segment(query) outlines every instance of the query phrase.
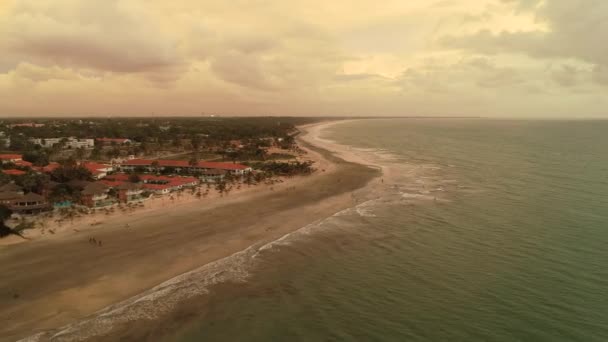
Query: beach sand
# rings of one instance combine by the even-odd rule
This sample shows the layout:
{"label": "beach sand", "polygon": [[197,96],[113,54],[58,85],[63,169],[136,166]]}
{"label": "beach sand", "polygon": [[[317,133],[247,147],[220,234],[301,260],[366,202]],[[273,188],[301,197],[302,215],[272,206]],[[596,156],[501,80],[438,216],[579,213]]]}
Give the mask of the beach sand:
{"label": "beach sand", "polygon": [[[255,187],[225,196],[201,199],[184,199],[177,205],[160,204],[126,214],[117,214],[99,220],[101,224],[93,226],[87,220],[75,225],[59,234],[19,244],[0,246],[0,262],[3,266],[0,287],[0,336],[0,341],[12,341],[32,335],[38,332],[57,328],[89,316],[111,304],[130,298],[167,280],[201,266],[226,257],[253,245],[271,242],[299,228],[356,204],[358,196],[353,196],[353,191],[360,190],[381,173],[377,169],[359,164],[356,155],[337,145],[319,139],[319,132],[333,122],[304,126],[304,133],[298,139],[318,170],[311,176],[294,178],[271,187]],[[88,241],[91,236],[103,242],[103,246],[95,246]],[[339,153],[340,159],[323,148]]]}

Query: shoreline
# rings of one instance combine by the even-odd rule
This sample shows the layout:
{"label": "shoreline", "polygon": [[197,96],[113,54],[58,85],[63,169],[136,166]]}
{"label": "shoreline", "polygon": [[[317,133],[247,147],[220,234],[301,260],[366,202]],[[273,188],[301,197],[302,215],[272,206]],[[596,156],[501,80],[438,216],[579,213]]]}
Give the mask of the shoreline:
{"label": "shoreline", "polygon": [[[5,275],[6,280],[0,285],[1,301],[0,317],[7,323],[0,331],[0,336],[13,340],[63,326],[90,316],[110,306],[138,295],[166,281],[254,246],[268,244],[319,219],[327,217],[356,203],[351,193],[365,186],[378,176],[378,170],[333,156],[318,138],[318,132],[337,122],[323,122],[302,127],[305,131],[299,139],[309,153],[320,156],[316,174],[278,185],[275,190],[251,191],[252,195],[237,199],[235,194],[221,199],[215,204],[201,209],[196,203],[161,213],[151,212],[146,215],[133,213],[131,228],[110,227],[115,221],[111,220],[92,230],[105,243],[102,248],[91,247],[80,234],[72,234],[61,239],[47,239],[9,248],[0,257],[0,262],[8,266]],[[20,291],[18,298],[8,296],[16,289]]]}

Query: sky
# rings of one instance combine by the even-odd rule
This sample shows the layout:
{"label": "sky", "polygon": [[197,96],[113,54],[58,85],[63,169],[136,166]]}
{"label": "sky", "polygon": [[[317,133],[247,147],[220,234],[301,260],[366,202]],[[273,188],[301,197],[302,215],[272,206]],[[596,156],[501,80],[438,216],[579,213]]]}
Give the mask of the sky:
{"label": "sky", "polygon": [[395,0],[235,0],[227,1],[181,0],[0,0],[0,116],[181,115],[428,116],[467,116],[537,118],[608,118],[608,0],[433,0],[417,1]]}

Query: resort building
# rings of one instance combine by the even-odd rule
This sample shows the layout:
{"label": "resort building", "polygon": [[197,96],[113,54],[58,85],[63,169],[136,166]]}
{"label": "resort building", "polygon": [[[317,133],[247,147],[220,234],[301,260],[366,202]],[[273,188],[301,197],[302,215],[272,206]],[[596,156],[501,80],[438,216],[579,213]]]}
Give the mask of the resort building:
{"label": "resort building", "polygon": [[99,144],[104,145],[121,145],[130,144],[133,142],[129,139],[125,138],[97,138],[96,140]]}
{"label": "resort building", "polygon": [[118,192],[118,198],[120,202],[127,203],[135,201],[140,201],[144,199],[142,195],[144,191],[141,184],[128,182],[124,182],[117,186],[116,188]]}
{"label": "resort building", "polygon": [[7,162],[13,163],[17,162],[22,161],[22,155],[18,154],[0,154],[0,162],[3,163],[9,163]]}
{"label": "resort building", "polygon": [[11,124],[7,126],[11,128],[20,127],[24,127],[35,128],[44,127],[45,125],[46,124],[38,123],[19,123],[15,124]]}
{"label": "resort building", "polygon": [[82,204],[88,207],[93,208],[103,207],[109,205],[116,203],[109,195],[109,187],[101,182],[94,182],[85,186],[82,192],[81,191],[82,199],[81,197]]}
{"label": "resort building", "polygon": [[51,162],[47,165],[42,167],[32,167],[35,171],[43,173],[50,173],[56,169],[60,167],[60,164],[56,162]]}
{"label": "resort building", "polygon": [[211,170],[206,170],[202,172],[200,177],[203,182],[210,183],[215,183],[219,182],[224,179],[227,173],[227,171],[218,169],[209,169]]}
{"label": "resort building", "polygon": [[14,169],[5,169],[7,170],[2,170],[1,172],[7,175],[12,176],[18,176],[25,175],[26,173],[25,171]]}
{"label": "resort building", "polygon": [[62,143],[65,149],[74,149],[81,148],[90,149],[94,148],[95,143],[94,139],[80,139],[73,137],[68,137],[66,138],[62,137],[57,138],[30,138],[29,141],[36,145],[38,145],[46,148],[50,148],[54,146]]}
{"label": "resort building", "polygon": [[133,172],[137,171],[148,172],[160,172],[168,168],[174,169],[178,173],[182,171],[187,171],[193,173],[201,173],[212,170],[219,170],[236,175],[241,175],[251,171],[251,167],[244,165],[235,163],[223,162],[210,162],[200,161],[192,165],[187,160],[159,160],[137,159],[133,159],[124,162],[120,164],[120,169],[124,172]]}
{"label": "resort building", "polygon": [[[123,187],[131,191],[124,194],[134,196],[141,195],[146,191],[159,195],[167,194],[172,192],[181,190],[185,188],[190,188],[199,184],[199,180],[195,177],[167,176],[143,175],[140,176],[141,183],[132,183],[129,179],[130,176],[126,174],[115,174],[105,178],[100,181],[106,185],[119,191],[119,198],[120,196],[120,191]],[[138,189],[133,187],[134,185],[140,188]]]}
{"label": "resort building", "polygon": [[49,205],[44,197],[38,194],[30,192],[12,201],[9,205],[9,207],[14,213],[23,215],[34,214],[50,209]]}
{"label": "resort building", "polygon": [[4,205],[8,207],[15,200],[21,198],[24,194],[23,189],[19,186],[13,183],[9,183],[0,187],[0,204]]}
{"label": "resort building", "polygon": [[104,164],[93,162],[82,162],[80,165],[84,167],[90,171],[93,176],[93,178],[97,180],[101,179],[105,177],[110,173],[114,171],[114,167],[112,165],[108,164]]}
{"label": "resort building", "polygon": [[1,186],[0,187],[0,192],[15,192],[21,194],[19,195],[24,195],[23,188],[13,183],[9,183]]}

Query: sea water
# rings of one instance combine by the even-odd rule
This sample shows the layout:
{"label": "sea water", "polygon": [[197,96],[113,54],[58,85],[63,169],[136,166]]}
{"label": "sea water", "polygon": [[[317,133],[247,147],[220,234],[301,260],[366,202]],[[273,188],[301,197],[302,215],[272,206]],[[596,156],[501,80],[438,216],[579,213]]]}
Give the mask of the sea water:
{"label": "sea water", "polygon": [[323,137],[371,153],[380,151],[389,156],[383,160],[396,176],[382,184],[386,187],[383,196],[323,221],[304,238],[272,248],[262,256],[258,266],[246,283],[218,293],[218,297],[208,303],[201,314],[165,339],[175,341],[608,341],[608,121],[533,121],[462,119],[393,119],[349,122],[336,125],[323,133]]}
{"label": "sea water", "polygon": [[142,321],[150,322],[137,327],[136,335],[112,336],[107,340],[127,340],[132,336],[148,340],[175,341],[601,341],[608,341],[608,121],[560,121],[453,119],[380,119],[339,123],[323,132],[322,137],[350,147],[351,151],[384,168],[383,181],[375,183],[369,196],[358,198],[359,204],[302,228],[268,245],[254,247],[166,282],[141,295],[107,309],[89,319],[58,331],[54,340],[77,340],[109,332],[117,322],[134,326]]}

